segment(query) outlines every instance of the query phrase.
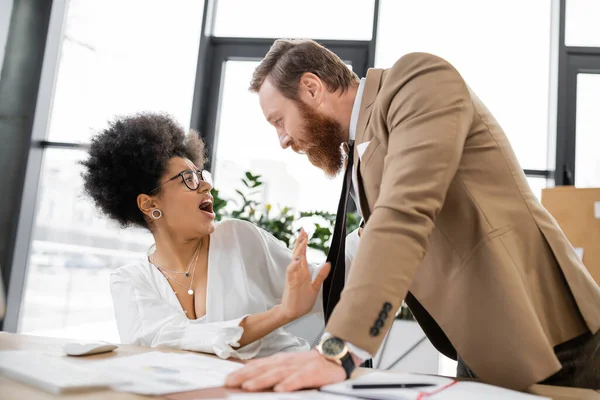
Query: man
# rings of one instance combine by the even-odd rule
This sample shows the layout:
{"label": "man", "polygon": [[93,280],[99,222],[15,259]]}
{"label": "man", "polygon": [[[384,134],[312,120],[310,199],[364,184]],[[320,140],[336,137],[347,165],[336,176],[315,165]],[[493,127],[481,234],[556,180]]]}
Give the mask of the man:
{"label": "man", "polygon": [[353,148],[348,158],[365,224],[345,289],[327,324],[326,333],[318,349],[307,353],[283,354],[252,362],[228,378],[227,385],[254,391],[272,387],[281,392],[320,386],[345,379],[356,365],[375,354],[394,319],[394,314],[404,298],[429,339],[440,352],[459,361],[458,375],[476,377],[485,382],[514,389],[524,389],[537,382],[582,387],[600,387],[600,289],[580,261],[554,219],[535,198],[501,127],[449,62],[421,52],[404,56],[389,70],[371,69],[360,82],[336,55],[312,41],[278,40],[254,73],[250,89],[257,93],[265,117],[275,127],[282,147],[305,153],[310,161],[332,176],[342,170],[344,157],[339,148]]}

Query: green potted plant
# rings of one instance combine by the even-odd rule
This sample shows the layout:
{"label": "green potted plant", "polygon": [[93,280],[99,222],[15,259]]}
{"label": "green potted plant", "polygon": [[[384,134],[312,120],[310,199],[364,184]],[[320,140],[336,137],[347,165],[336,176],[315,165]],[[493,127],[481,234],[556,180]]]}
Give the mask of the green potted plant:
{"label": "green potted plant", "polygon": [[[311,223],[315,226],[308,244],[310,248],[320,251],[325,255],[328,253],[336,218],[335,214],[323,211],[305,211],[299,212],[289,207],[281,207],[277,209],[270,204],[261,204],[255,199],[263,184],[260,175],[255,175],[247,171],[241,181],[242,185],[241,189],[235,189],[238,199],[224,199],[219,193],[218,189],[213,189],[213,195],[214,199],[213,208],[215,212],[217,221],[228,218],[234,218],[248,221],[270,233],[290,248],[293,246],[295,237],[294,225],[301,224],[305,225]],[[347,214],[347,231],[350,232],[358,228],[360,220],[357,212]]]}

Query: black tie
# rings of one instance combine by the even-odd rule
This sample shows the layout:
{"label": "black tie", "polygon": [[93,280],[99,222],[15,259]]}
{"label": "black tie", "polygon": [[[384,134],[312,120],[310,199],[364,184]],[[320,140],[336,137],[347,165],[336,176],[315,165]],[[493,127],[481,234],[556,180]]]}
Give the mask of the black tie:
{"label": "black tie", "polygon": [[338,207],[333,236],[327,260],[331,265],[331,270],[323,285],[323,306],[326,324],[329,319],[335,306],[339,301],[345,282],[345,252],[347,204],[352,182],[353,158],[353,143],[349,146],[347,163],[341,195]]}
{"label": "black tie", "polygon": [[[329,253],[326,261],[331,263],[331,271],[323,285],[323,304],[325,323],[329,320],[335,306],[339,301],[345,282],[345,251],[346,229],[347,206],[350,189],[352,185],[353,157],[353,144],[350,144],[348,152],[348,158],[341,195],[338,207],[334,231]],[[372,368],[372,360],[368,359],[361,366],[368,368]]]}

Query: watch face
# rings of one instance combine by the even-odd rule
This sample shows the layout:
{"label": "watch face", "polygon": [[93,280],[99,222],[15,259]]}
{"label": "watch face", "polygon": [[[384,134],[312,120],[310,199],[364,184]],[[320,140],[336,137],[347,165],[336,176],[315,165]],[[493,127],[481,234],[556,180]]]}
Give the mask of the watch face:
{"label": "watch face", "polygon": [[343,352],[345,348],[345,344],[341,339],[337,338],[329,338],[322,343],[322,350],[324,355],[331,356],[335,356]]}

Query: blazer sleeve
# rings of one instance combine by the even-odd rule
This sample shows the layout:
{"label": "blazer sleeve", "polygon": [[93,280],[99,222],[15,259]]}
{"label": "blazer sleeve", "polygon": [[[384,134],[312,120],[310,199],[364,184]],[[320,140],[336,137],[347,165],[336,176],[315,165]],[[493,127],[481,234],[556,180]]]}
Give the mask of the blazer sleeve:
{"label": "blazer sleeve", "polygon": [[239,325],[246,316],[234,320],[209,323],[188,319],[183,312],[162,299],[156,291],[149,287],[146,283],[127,272],[116,270],[110,275],[110,289],[113,300],[116,320],[120,338],[123,343],[154,347],[166,347],[214,354],[222,358],[232,357],[242,359],[248,359],[256,356],[261,347],[262,339],[241,348],[235,349],[243,334],[243,328]]}
{"label": "blazer sleeve", "polygon": [[474,111],[468,88],[459,73],[447,62],[430,54],[414,53],[402,57],[389,71],[380,89],[376,103],[381,113],[370,118],[384,118],[387,133],[375,133],[386,149],[380,192],[368,221],[364,228],[346,287],[325,330],[346,340],[374,355],[393,322],[395,313],[406,296],[412,280],[427,250],[429,238],[451,182],[457,170],[472,121]]}

